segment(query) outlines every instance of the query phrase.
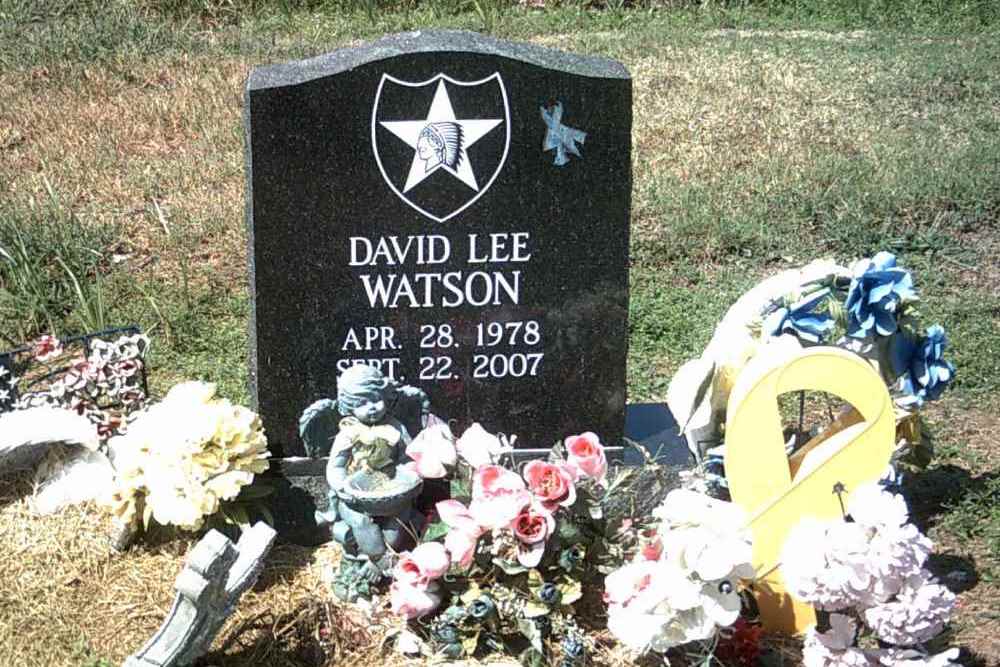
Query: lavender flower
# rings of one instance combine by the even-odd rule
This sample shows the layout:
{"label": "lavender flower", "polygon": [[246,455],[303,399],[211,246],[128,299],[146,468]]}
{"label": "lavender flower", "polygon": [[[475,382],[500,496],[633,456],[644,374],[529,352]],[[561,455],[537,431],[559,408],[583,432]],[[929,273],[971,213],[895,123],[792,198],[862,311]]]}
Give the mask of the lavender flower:
{"label": "lavender flower", "polygon": [[846,303],[848,334],[853,337],[864,338],[872,332],[882,336],[889,336],[897,330],[897,316],[900,304],[905,301],[917,299],[910,273],[896,266],[896,256],[883,250],[870,260],[863,260],[855,265]]}
{"label": "lavender flower", "polygon": [[873,629],[879,638],[891,644],[907,646],[926,642],[941,632],[948,621],[955,605],[956,596],[943,586],[935,582],[928,572],[924,571],[907,579],[904,585],[894,600],[866,609],[864,615],[866,624]]}
{"label": "lavender flower", "polygon": [[813,519],[804,520],[790,532],[782,551],[782,570],[789,592],[795,597],[828,611],[836,611],[855,606],[869,607],[892,600],[912,577],[919,575],[933,545],[912,523],[907,523],[905,503],[901,497],[881,490],[876,484],[859,487],[853,494],[847,506],[856,520],[852,524],[839,521],[823,522]]}
{"label": "lavender flower", "polygon": [[936,400],[953,378],[955,370],[953,364],[943,359],[943,354],[947,344],[947,338],[941,325],[933,325],[927,329],[925,337],[917,341],[906,335],[897,335],[893,340],[893,345],[890,352],[893,369],[901,378],[901,388],[905,395],[899,402],[903,406],[920,405],[927,400]]}
{"label": "lavender flower", "polygon": [[873,667],[877,664],[874,659],[865,652],[854,645],[857,628],[853,620],[841,614],[831,614],[830,619],[830,629],[824,633],[819,633],[815,626],[809,628],[804,639],[802,656],[804,667]]}
{"label": "lavender flower", "polygon": [[777,336],[787,333],[792,333],[801,339],[815,344],[821,342],[834,327],[835,321],[827,312],[814,312],[814,308],[826,299],[830,292],[828,288],[787,307],[781,307],[767,316],[762,327],[763,331],[772,336]]}

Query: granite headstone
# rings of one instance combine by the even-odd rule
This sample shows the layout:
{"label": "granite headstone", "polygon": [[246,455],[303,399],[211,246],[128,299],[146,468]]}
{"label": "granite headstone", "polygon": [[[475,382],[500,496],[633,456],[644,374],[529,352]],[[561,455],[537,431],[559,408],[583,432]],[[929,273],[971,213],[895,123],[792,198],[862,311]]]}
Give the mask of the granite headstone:
{"label": "granite headstone", "polygon": [[319,398],[336,396],[336,376],[351,363],[377,364],[387,376],[426,390],[436,414],[464,425],[478,420],[490,431],[517,434],[521,446],[544,447],[567,435],[585,430],[597,431],[607,443],[620,440],[625,422],[630,195],[631,80],[621,63],[461,32],[430,31],[401,34],[305,61],[255,68],[246,85],[247,203],[252,285],[251,386],[276,457],[295,457],[306,453],[295,431],[301,410]]}

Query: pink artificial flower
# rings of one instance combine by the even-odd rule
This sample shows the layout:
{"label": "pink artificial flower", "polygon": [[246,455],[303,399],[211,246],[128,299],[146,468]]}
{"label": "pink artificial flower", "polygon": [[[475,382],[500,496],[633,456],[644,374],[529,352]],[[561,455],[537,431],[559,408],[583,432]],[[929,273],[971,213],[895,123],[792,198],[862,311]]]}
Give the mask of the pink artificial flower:
{"label": "pink artificial flower", "polygon": [[446,466],[454,466],[457,462],[457,455],[454,442],[454,438],[447,424],[440,422],[423,429],[410,443],[406,449],[406,453],[416,464],[416,471],[423,479],[440,479],[447,475]]}
{"label": "pink artificial flower", "polygon": [[391,606],[392,612],[409,620],[423,616],[437,608],[441,601],[441,597],[436,584],[425,589],[409,585],[397,581],[392,584],[390,590]]}
{"label": "pink artificial flower", "polygon": [[410,552],[402,554],[394,569],[393,575],[396,583],[405,586],[426,590],[434,580],[444,575],[450,566],[450,559],[445,546],[437,542],[426,542],[418,546]]}
{"label": "pink artificial flower", "polygon": [[662,540],[655,534],[653,535],[643,535],[644,539],[639,553],[639,557],[644,560],[651,561],[659,560],[663,552],[663,545]]}
{"label": "pink artificial flower", "polygon": [[36,360],[40,362],[46,362],[59,356],[63,351],[63,347],[59,339],[51,335],[46,334],[39,337],[32,345],[32,353]]}
{"label": "pink artificial flower", "polygon": [[467,568],[471,565],[479,538],[484,531],[466,507],[459,501],[451,499],[437,503],[436,508],[441,521],[451,528],[445,537],[444,545],[450,556],[453,563],[457,563],[463,568]]}
{"label": "pink artificial flower", "polygon": [[591,432],[586,432],[582,434],[566,438],[565,442],[568,458],[568,465],[576,471],[580,476],[593,478],[602,482],[607,472],[607,462],[603,445],[601,444],[597,435]]}
{"label": "pink artificial flower", "polygon": [[73,388],[79,388],[91,382],[97,382],[101,380],[102,372],[101,368],[89,361],[81,361],[73,365],[72,369],[75,376],[74,382],[78,383]]}
{"label": "pink artificial flower", "polygon": [[640,599],[655,588],[657,568],[662,567],[658,562],[647,560],[637,560],[622,567],[608,574],[605,579],[605,589],[604,600],[611,607],[623,608]]}
{"label": "pink artificial flower", "polygon": [[511,447],[507,445],[497,436],[486,431],[477,421],[467,429],[458,440],[456,444],[457,454],[474,469],[495,463],[503,453],[510,451]]}
{"label": "pink artificial flower", "polygon": [[554,531],[556,524],[554,517],[541,504],[529,503],[522,508],[511,522],[509,526],[520,543],[518,555],[518,561],[526,567],[536,567],[541,559],[545,549],[545,543]]}
{"label": "pink artificial flower", "polygon": [[527,464],[524,470],[524,478],[530,491],[538,498],[547,510],[554,511],[558,506],[569,507],[576,502],[576,494],[574,480],[575,475],[569,467],[563,464],[553,464],[538,460],[533,460]]}
{"label": "pink artificial flower", "polygon": [[120,361],[111,366],[112,374],[124,378],[130,378],[137,374],[141,366],[137,360],[131,359],[127,359]]}
{"label": "pink artificial flower", "polygon": [[519,475],[500,466],[494,465],[486,465],[477,469],[473,477],[472,501],[469,509],[477,524],[487,529],[497,529],[507,526],[517,515],[523,506],[530,501],[530,495],[526,489],[524,481]]}
{"label": "pink artificial flower", "polygon": [[480,534],[467,532],[459,529],[453,528],[445,535],[444,544],[454,563],[457,563],[461,568],[466,569],[470,567],[474,558]]}
{"label": "pink artificial flower", "polygon": [[459,501],[452,499],[438,502],[435,507],[439,517],[445,524],[452,528],[456,528],[468,532],[482,532],[481,528],[475,520],[468,508]]}

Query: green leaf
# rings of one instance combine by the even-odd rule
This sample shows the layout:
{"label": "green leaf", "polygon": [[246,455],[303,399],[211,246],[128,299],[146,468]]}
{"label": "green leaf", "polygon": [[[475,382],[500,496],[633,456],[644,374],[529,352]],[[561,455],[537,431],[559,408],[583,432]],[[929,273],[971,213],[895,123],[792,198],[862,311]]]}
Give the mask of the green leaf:
{"label": "green leaf", "polygon": [[422,542],[430,542],[435,541],[445,536],[449,531],[449,527],[443,521],[438,521],[429,525],[426,529],[421,539]]}
{"label": "green leaf", "polygon": [[534,600],[528,601],[522,612],[523,616],[528,619],[544,616],[549,614],[551,610],[549,606]]}
{"label": "green leaf", "polygon": [[269,485],[261,483],[256,483],[249,486],[243,487],[240,492],[238,499],[241,501],[249,501],[262,499],[274,494],[274,488]]}
{"label": "green leaf", "polygon": [[572,579],[568,579],[559,584],[558,588],[562,595],[561,602],[565,605],[571,605],[582,597],[582,582]]}
{"label": "green leaf", "polygon": [[518,563],[511,563],[495,557],[492,561],[494,564],[508,575],[513,576],[526,572],[528,569]]}
{"label": "green leaf", "polygon": [[524,650],[518,657],[519,662],[525,667],[543,667],[545,663],[544,653],[533,646],[533,647]]}
{"label": "green leaf", "polygon": [[229,504],[223,507],[223,515],[228,522],[238,526],[242,530],[248,530],[251,526],[249,517],[245,509],[238,505]]}
{"label": "green leaf", "polygon": [[557,530],[561,543],[569,545],[579,543],[582,539],[582,534],[579,528],[573,521],[564,519],[559,521]]}
{"label": "green leaf", "polygon": [[462,639],[462,643],[465,654],[471,657],[475,652],[478,645],[479,635],[479,631],[465,636]]}
{"label": "green leaf", "polygon": [[450,495],[452,499],[461,500],[467,500],[471,498],[471,490],[469,481],[466,479],[457,477],[450,480]]}
{"label": "green leaf", "polygon": [[517,622],[518,631],[528,640],[531,645],[533,651],[537,652],[541,656],[543,653],[542,636],[536,624],[530,620],[523,618],[519,618]]}
{"label": "green leaf", "polygon": [[143,502],[142,522],[144,530],[148,530],[152,519],[153,511],[152,506],[147,502]]}
{"label": "green leaf", "polygon": [[261,514],[265,521],[269,526],[274,527],[275,523],[275,518],[272,512],[266,505],[261,504],[257,506],[257,511]]}
{"label": "green leaf", "polygon": [[532,593],[537,594],[538,590],[545,584],[544,579],[537,569],[532,569],[528,571],[528,586]]}

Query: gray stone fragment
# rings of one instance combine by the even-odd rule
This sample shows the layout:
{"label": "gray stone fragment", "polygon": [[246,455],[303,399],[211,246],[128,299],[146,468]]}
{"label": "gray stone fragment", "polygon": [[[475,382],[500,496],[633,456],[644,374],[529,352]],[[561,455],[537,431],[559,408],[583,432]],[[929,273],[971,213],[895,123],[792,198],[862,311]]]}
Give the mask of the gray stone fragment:
{"label": "gray stone fragment", "polygon": [[241,595],[256,582],[275,537],[275,531],[264,523],[258,523],[243,533],[236,545],[220,533],[212,529],[194,548],[176,582],[177,595],[169,613],[160,628],[142,648],[126,660],[123,667],[180,667],[191,664],[209,649],[217,633],[234,609]]}

